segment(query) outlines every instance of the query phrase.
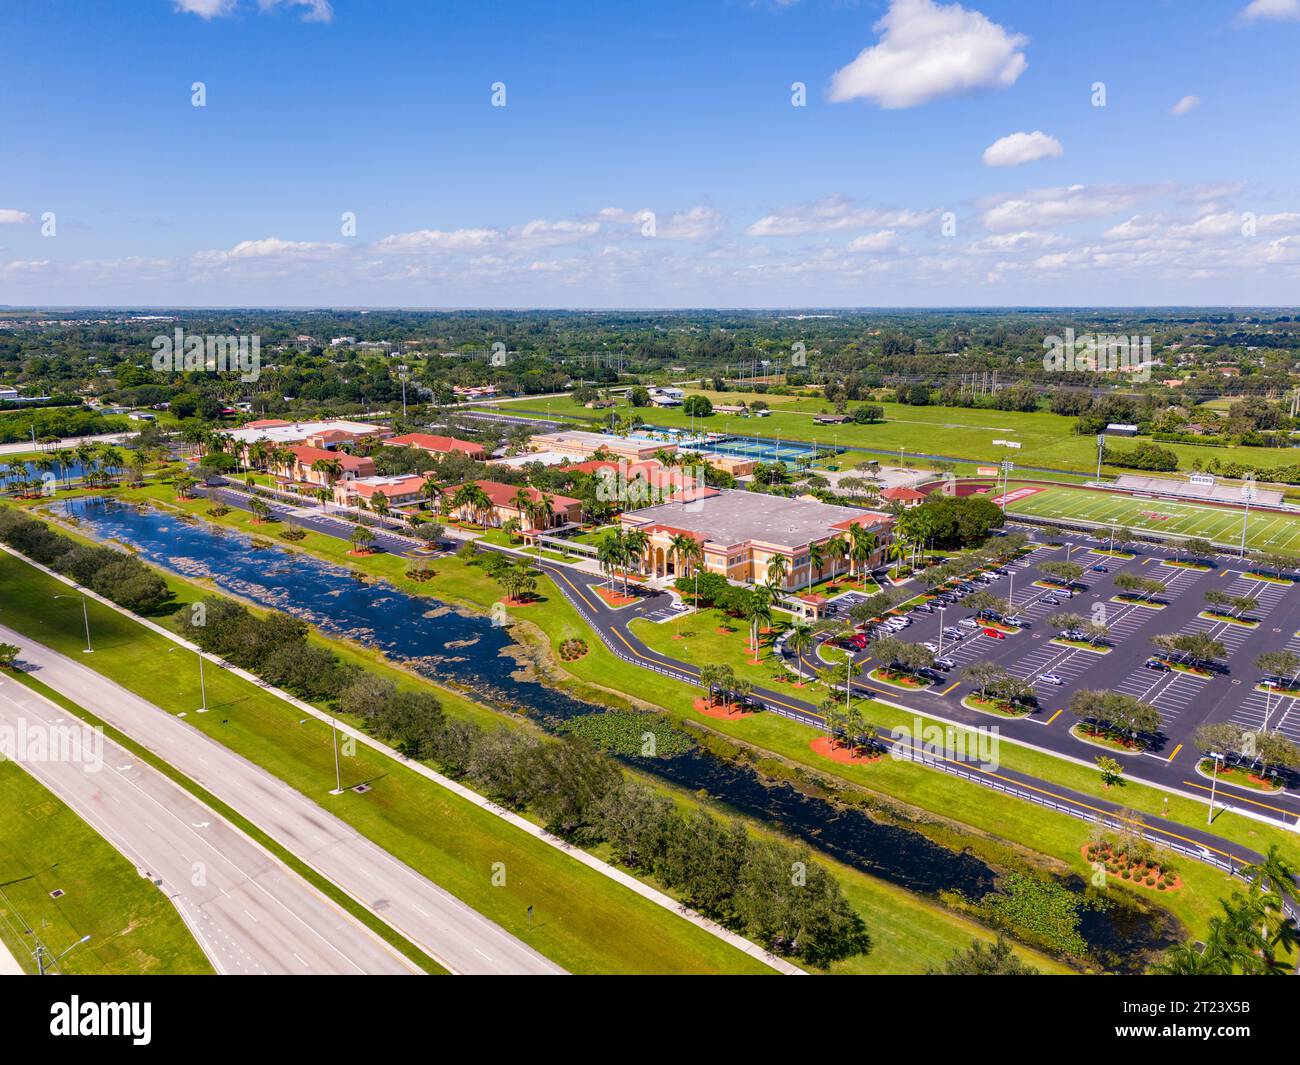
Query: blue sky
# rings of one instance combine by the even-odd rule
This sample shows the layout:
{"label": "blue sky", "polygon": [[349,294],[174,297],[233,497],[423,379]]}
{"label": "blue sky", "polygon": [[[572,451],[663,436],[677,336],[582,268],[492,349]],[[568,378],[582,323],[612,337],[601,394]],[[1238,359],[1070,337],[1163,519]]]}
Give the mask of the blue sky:
{"label": "blue sky", "polygon": [[[1300,0],[970,0],[832,0],[557,3],[437,0],[134,0],[126,4],[46,0],[0,11],[0,304],[491,306],[620,307],[1294,303],[1300,266],[1300,194],[1293,123],[1299,92]],[[806,84],[806,107],[792,107],[792,83]],[[193,82],[205,83],[206,107],[191,106]],[[491,106],[494,82],[505,83],[505,107]],[[356,234],[341,232],[344,211],[356,215]]]}

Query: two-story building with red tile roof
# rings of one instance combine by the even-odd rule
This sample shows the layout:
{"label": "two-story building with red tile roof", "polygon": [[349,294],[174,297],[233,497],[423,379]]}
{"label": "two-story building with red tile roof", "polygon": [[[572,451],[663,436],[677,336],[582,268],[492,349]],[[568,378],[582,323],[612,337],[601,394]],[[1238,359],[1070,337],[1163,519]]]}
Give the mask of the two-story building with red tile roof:
{"label": "two-story building with red tile roof", "polygon": [[458,452],[471,459],[484,460],[487,456],[487,449],[481,444],[452,437],[419,433],[412,433],[401,436],[395,436],[385,442],[387,446],[402,447],[413,447],[431,454],[444,455]]}
{"label": "two-story building with red tile roof", "polygon": [[[484,480],[472,482],[482,489],[489,502],[489,509],[485,511],[467,505],[457,506],[453,502],[449,513],[451,517],[471,523],[498,527],[512,519],[518,522],[521,530],[527,532],[536,530],[534,516],[522,508],[518,497],[520,492],[536,504],[544,494],[534,488]],[[549,520],[539,526],[543,529],[554,529],[565,525],[576,524],[581,521],[582,505],[581,500],[561,495],[547,494],[552,513]],[[461,485],[444,489],[444,497],[454,502]]]}

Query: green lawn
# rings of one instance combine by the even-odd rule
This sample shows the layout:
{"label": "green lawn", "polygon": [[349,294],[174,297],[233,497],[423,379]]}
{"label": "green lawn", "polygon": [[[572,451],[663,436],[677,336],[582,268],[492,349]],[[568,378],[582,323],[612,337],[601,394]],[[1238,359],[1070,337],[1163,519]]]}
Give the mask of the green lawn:
{"label": "green lawn", "polygon": [[[58,969],[66,974],[212,974],[212,968],[167,896],[141,877],[133,865],[73,811],[15,763],[0,758],[0,937],[23,966],[35,973],[33,931],[55,956],[87,934],[92,938],[69,953]],[[65,892],[58,899],[49,897],[55,889]]]}
{"label": "green lawn", "polygon": [[[1019,464],[1087,472],[1096,468],[1096,438],[1075,433],[1077,418],[1045,412],[1021,412],[880,403],[886,420],[870,425],[819,426],[813,422],[814,415],[833,409],[823,399],[734,392],[704,392],[715,403],[730,405],[761,400],[772,406],[771,416],[759,419],[719,413],[696,421],[696,427],[711,431],[813,441],[822,445],[873,450],[876,460],[889,464],[878,452],[937,453],[980,464],[1007,458]],[[1176,452],[1182,469],[1189,470],[1194,459],[1244,462],[1262,469],[1290,464],[1294,459],[1289,450],[1240,446],[1226,447],[1160,442],[1160,446]],[[614,410],[622,417],[635,412],[652,425],[689,428],[692,420],[679,409],[632,408],[624,399]],[[549,400],[552,415],[608,422],[610,410],[593,412],[565,397]],[[514,408],[544,409],[542,403],[523,401],[479,408],[521,413]],[[994,439],[1021,443],[1019,450],[993,444]]]}
{"label": "green lawn", "polygon": [[[574,663],[568,663],[555,680],[579,695],[618,704],[636,703],[665,709],[675,718],[690,720],[778,755],[806,772],[846,780],[1047,854],[1082,872],[1087,871],[1079,852],[1089,830],[1080,822],[922,767],[888,760],[866,768],[833,764],[815,756],[808,747],[816,731],[788,719],[762,714],[728,722],[706,718],[692,710],[693,700],[702,693],[692,686],[646,671],[632,670],[597,641],[576,611],[543,581],[546,602],[511,614],[525,620],[553,646],[569,636],[587,638],[591,653]],[[1002,743],[1001,764],[1101,797],[1118,799],[1135,811],[1167,816],[1187,824],[1204,823],[1205,807],[1187,798],[1167,797],[1155,788],[1128,782],[1121,793],[1103,791],[1095,770],[1006,742]],[[439,577],[423,587],[399,580],[409,591],[467,602],[482,609],[499,598],[499,588],[475,567],[457,559],[439,560]],[[1227,891],[1224,878],[1207,867],[1179,859],[1190,887],[1162,900],[1195,930],[1202,931],[1219,895]],[[1270,842],[1280,842],[1292,860],[1300,862],[1300,848],[1291,834],[1224,812],[1215,819],[1215,830],[1226,838],[1262,852]],[[872,719],[885,728],[912,721],[912,716],[879,704],[866,704]],[[368,570],[373,564],[398,561],[382,556],[344,562]],[[345,551],[339,540],[311,535],[304,545],[319,540]],[[819,701],[810,689],[808,701]]]}
{"label": "green lawn", "polygon": [[[330,810],[378,844],[572,972],[772,972],[767,967],[666,911],[361,744],[344,768],[352,782],[371,781],[373,789],[361,796],[350,791],[331,801]],[[208,670],[207,682],[210,713],[185,720],[309,796],[323,796],[334,780],[329,727],[226,671]],[[167,650],[171,645],[130,619],[92,602],[89,614],[98,654],[87,664],[172,713],[193,708],[199,696],[197,671],[176,670]],[[0,621],[60,651],[77,652],[80,620],[68,612],[44,609],[58,587],[55,581],[8,555],[0,557]],[[495,862],[506,863],[507,886],[493,887],[490,875]],[[529,927],[527,907],[535,906],[535,919]]]}
{"label": "green lawn", "polygon": [[[1244,511],[1189,502],[1137,498],[1055,485],[1008,503],[1007,512],[1042,518],[1085,521],[1108,527],[1112,523],[1118,526],[1223,543],[1239,543]],[[1255,510],[1250,516],[1247,528],[1247,546],[1258,550],[1300,553],[1300,517]]]}

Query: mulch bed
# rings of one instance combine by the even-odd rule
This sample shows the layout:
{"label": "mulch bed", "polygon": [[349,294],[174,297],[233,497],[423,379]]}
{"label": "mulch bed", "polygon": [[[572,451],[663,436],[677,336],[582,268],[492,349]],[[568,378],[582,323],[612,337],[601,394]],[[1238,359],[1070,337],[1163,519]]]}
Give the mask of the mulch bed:
{"label": "mulch bed", "polygon": [[611,607],[620,607],[629,605],[636,602],[638,597],[630,595],[624,595],[607,588],[599,586],[592,586],[594,591]]}
{"label": "mulch bed", "polygon": [[740,709],[734,704],[710,704],[707,699],[701,697],[694,700],[693,707],[696,711],[712,718],[727,720],[736,720],[754,715],[752,711]]}
{"label": "mulch bed", "polygon": [[[1160,873],[1158,869],[1152,872],[1149,863],[1144,861],[1136,863],[1111,851],[1103,851],[1098,844],[1087,843],[1081,847],[1080,853],[1089,864],[1095,861],[1101,861],[1106,864],[1108,875],[1120,883],[1140,886],[1157,893],[1168,893],[1179,890],[1182,886],[1182,879],[1176,872],[1170,877]],[[1124,879],[1123,874],[1125,868],[1132,872],[1136,864],[1143,870],[1143,874]],[[1147,883],[1148,876],[1154,883]]]}
{"label": "mulch bed", "polygon": [[814,753],[832,760],[841,764],[868,764],[876,762],[882,758],[882,754],[878,751],[871,754],[865,754],[850,748],[823,736],[813,740],[810,744],[810,748]]}

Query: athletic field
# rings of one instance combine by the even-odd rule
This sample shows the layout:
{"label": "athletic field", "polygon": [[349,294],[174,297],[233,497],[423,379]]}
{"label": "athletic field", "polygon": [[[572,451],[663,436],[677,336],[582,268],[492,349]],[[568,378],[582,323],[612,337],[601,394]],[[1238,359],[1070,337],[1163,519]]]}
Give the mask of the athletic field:
{"label": "athletic field", "polygon": [[[1212,506],[1196,502],[1174,502],[1169,500],[1118,495],[1062,486],[1056,487],[1016,486],[1012,483],[1008,492],[1007,513],[1043,518],[1090,522],[1107,527],[1113,523],[1120,527],[1229,544],[1240,543],[1243,509]],[[1254,510],[1250,513],[1247,534],[1247,548],[1300,554],[1300,516]]]}

